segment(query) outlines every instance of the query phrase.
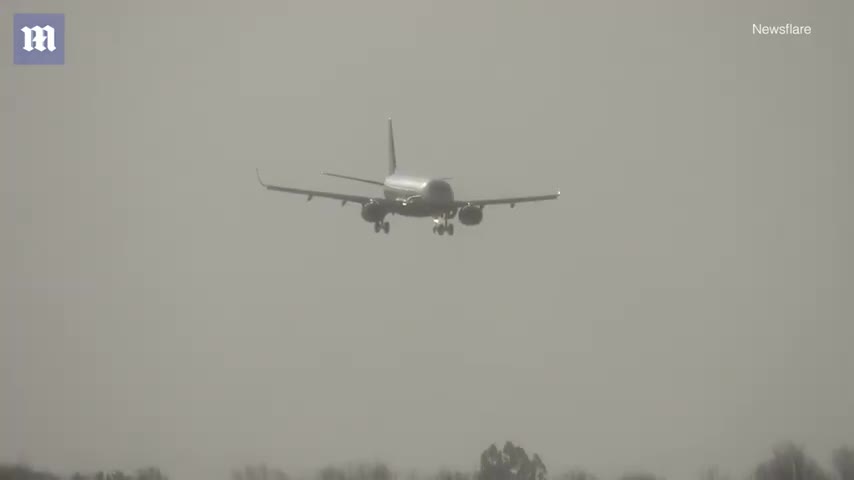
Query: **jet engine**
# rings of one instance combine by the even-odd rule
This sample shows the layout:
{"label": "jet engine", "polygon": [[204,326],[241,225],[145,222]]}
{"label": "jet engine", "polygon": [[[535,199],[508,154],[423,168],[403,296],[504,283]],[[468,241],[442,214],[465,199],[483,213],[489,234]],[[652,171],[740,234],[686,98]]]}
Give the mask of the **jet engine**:
{"label": "jet engine", "polygon": [[365,221],[375,223],[383,221],[387,213],[387,211],[385,207],[374,201],[369,201],[362,206],[361,215]]}
{"label": "jet engine", "polygon": [[463,224],[468,226],[480,224],[483,218],[483,213],[482,208],[477,206],[471,205],[467,205],[459,210],[458,215],[459,221]]}

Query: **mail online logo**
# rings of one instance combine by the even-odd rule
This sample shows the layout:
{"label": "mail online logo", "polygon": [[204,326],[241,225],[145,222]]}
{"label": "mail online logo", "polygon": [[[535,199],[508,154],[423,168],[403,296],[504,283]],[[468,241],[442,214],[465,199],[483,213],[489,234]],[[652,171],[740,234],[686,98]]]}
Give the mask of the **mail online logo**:
{"label": "mail online logo", "polygon": [[65,58],[65,23],[64,14],[15,14],[13,35],[14,63],[18,65],[63,65]]}

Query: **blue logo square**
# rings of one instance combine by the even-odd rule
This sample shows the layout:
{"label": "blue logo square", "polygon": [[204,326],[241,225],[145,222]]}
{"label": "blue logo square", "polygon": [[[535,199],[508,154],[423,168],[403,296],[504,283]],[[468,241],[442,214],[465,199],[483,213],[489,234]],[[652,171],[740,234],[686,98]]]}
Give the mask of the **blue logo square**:
{"label": "blue logo square", "polygon": [[18,65],[63,65],[65,58],[65,23],[64,14],[14,14],[14,20],[13,39],[14,63]]}

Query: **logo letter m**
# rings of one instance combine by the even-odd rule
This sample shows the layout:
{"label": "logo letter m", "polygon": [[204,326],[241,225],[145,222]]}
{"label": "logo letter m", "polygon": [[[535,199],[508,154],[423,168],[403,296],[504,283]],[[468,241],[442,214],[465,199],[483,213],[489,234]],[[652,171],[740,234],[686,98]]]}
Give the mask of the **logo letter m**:
{"label": "logo letter m", "polygon": [[[49,25],[43,27],[37,26],[31,28],[29,27],[24,27],[20,30],[24,33],[24,43],[23,50],[30,52],[34,49],[40,52],[47,50],[51,52],[56,51],[55,38],[55,31],[53,27]],[[47,47],[45,46],[45,42],[47,42]]]}

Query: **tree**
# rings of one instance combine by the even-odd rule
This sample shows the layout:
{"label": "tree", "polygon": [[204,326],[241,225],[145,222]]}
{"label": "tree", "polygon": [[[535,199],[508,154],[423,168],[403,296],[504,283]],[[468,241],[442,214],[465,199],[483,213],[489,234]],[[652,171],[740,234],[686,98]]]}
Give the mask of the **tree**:
{"label": "tree", "polygon": [[774,449],[772,458],[758,467],[755,472],[754,480],[830,480],[830,476],[813,460],[807,456],[802,448],[792,443],[784,443]]}
{"label": "tree", "polygon": [[854,480],[854,449],[847,447],[842,447],[833,452],[833,465],[840,480]]}
{"label": "tree", "polygon": [[530,459],[523,448],[519,447],[508,441],[500,452],[494,443],[481,454],[480,470],[478,474],[478,480],[545,480],[547,473],[545,465],[536,453]]}

